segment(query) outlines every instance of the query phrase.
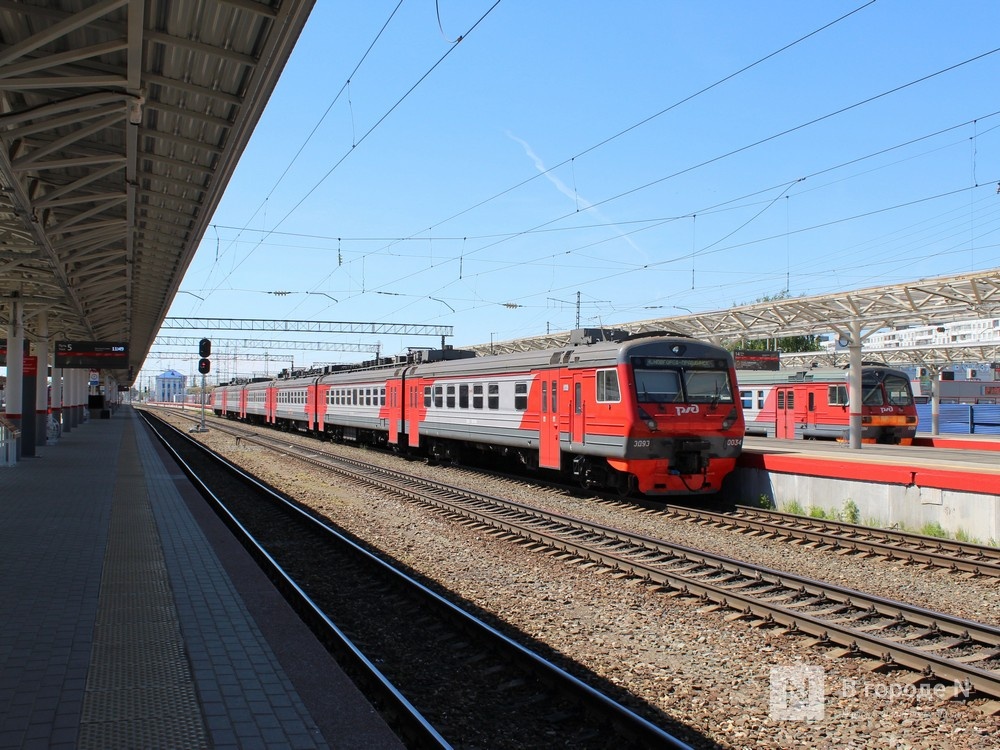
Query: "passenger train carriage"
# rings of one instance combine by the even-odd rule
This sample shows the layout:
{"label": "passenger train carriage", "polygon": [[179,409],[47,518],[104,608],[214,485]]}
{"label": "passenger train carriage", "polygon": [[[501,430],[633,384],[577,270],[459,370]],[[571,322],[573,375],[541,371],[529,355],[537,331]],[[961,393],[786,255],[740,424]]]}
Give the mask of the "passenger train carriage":
{"label": "passenger train carriage", "polygon": [[735,372],[730,354],[720,347],[677,335],[586,331],[576,332],[571,344],[563,348],[481,357],[454,350],[417,352],[419,356],[376,367],[338,371],[303,378],[221,386],[212,395],[215,414],[312,432],[339,440],[392,446],[405,451],[418,451],[439,460],[457,460],[470,451],[510,456],[529,468],[551,469],[573,475],[582,485],[657,495],[711,493],[718,491],[741,451],[744,428],[743,414],[735,395]]}
{"label": "passenger train carriage", "polygon": [[[792,373],[779,371],[737,371],[740,397],[746,421],[746,434],[766,437],[849,440],[848,369],[823,368]],[[862,371],[862,443],[911,445],[917,429],[917,413],[908,375],[902,371],[879,365],[864,365]]]}

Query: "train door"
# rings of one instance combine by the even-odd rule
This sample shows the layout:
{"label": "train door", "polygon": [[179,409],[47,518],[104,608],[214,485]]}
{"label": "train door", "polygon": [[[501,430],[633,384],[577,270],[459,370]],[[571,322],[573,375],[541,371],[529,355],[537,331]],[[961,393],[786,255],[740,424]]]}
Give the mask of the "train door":
{"label": "train door", "polygon": [[278,395],[276,387],[268,386],[265,390],[265,423],[270,424],[276,423],[277,403]]}
{"label": "train door", "polygon": [[778,386],[776,389],[776,439],[795,439],[795,411],[796,393],[794,388]]}
{"label": "train door", "polygon": [[563,383],[569,385],[568,393],[564,391],[561,395],[568,396],[564,411],[568,409],[570,440],[571,446],[576,447],[584,445],[586,437],[585,429],[586,407],[584,373],[576,370],[561,380]]}
{"label": "train door", "polygon": [[544,373],[540,376],[541,384],[541,401],[539,431],[540,429],[540,442],[539,463],[541,467],[560,469],[559,426],[559,379],[557,374],[548,375]]}
{"label": "train door", "polygon": [[391,380],[387,382],[388,426],[389,443],[393,445],[398,443],[403,411],[403,402],[402,381],[396,380]]}
{"label": "train door", "polygon": [[406,418],[405,429],[408,436],[408,445],[415,448],[419,446],[419,424],[422,416],[425,412],[422,400],[422,388],[420,379],[415,378],[411,380],[406,378],[407,403],[405,413]]}

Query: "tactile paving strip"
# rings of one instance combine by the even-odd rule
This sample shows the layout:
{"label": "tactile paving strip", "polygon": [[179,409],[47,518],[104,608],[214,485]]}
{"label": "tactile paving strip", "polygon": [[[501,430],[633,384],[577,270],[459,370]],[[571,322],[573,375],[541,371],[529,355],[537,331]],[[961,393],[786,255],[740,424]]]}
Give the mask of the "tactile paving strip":
{"label": "tactile paving strip", "polygon": [[91,660],[83,704],[79,740],[79,750],[112,750],[116,748],[209,748],[209,744],[180,627],[157,530],[135,444],[132,420],[125,428],[118,478],[114,493],[107,550],[105,557]]}

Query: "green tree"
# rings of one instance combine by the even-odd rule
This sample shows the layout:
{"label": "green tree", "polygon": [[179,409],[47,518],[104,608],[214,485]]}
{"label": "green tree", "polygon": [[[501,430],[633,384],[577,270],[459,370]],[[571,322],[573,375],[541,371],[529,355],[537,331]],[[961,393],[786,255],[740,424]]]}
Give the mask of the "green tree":
{"label": "green tree", "polygon": [[[756,351],[766,351],[799,352],[820,351],[822,347],[817,335],[804,335],[787,337],[745,340],[741,340],[733,344],[728,348]],[[760,304],[792,298],[788,290],[783,290],[777,294],[760,297],[752,303],[741,303],[744,304]]]}

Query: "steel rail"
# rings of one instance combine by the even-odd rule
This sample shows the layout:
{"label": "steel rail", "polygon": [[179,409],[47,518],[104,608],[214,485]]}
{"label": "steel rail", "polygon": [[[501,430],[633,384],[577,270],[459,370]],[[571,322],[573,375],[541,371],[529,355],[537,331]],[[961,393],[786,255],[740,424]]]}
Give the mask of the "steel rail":
{"label": "steel rail", "polygon": [[[433,599],[441,609],[463,622],[466,628],[490,639],[542,680],[574,696],[591,711],[596,711],[620,732],[645,746],[692,750],[690,746],[583,681],[477,618],[348,539],[280,495],[259,480],[188,435],[178,432],[181,437],[195,443],[253,484],[287,506],[290,511],[339,538],[395,577],[407,581]],[[286,441],[255,434],[251,437],[227,426],[221,429],[246,441],[274,450],[277,442],[285,454],[328,470],[334,469],[328,463],[309,456],[298,455],[288,450],[298,447],[309,453],[317,453],[300,446],[289,445]],[[399,709],[408,708],[422,723],[420,730],[429,730],[437,738],[437,733],[362,653],[337,628],[336,635],[344,640],[351,654],[364,660],[363,665],[376,670],[378,678],[393,691],[394,697],[405,702]],[[336,628],[282,570],[280,575],[288,581],[294,592],[300,595],[311,609],[310,622],[316,617]],[[368,465],[319,452],[327,459],[349,461],[363,467]],[[377,484],[377,476],[361,477],[367,484]],[[261,549],[261,554],[277,567],[270,555]],[[350,476],[359,479],[355,470]]]}
{"label": "steel rail", "polygon": [[[302,447],[310,456],[295,456],[311,463],[503,531],[689,595],[695,595],[717,607],[736,610],[739,617],[757,617],[762,624],[774,624],[815,637],[816,642],[838,644],[850,652],[867,654],[889,665],[897,664],[919,672],[923,678],[948,680],[971,687],[989,696],[1000,697],[1000,671],[980,669],[970,662],[995,659],[1000,653],[1000,628],[955,617],[835,585],[666,542],[443,483],[420,478],[356,460]],[[895,627],[910,627],[918,630],[897,640],[877,636],[876,632]],[[979,653],[952,658],[934,652],[960,646],[984,649]],[[279,441],[286,452],[299,447],[256,434],[251,440],[262,445]],[[863,623],[875,617],[885,618],[887,623],[853,628],[844,621]],[[917,648],[917,641],[950,637],[942,643],[934,642],[924,649]],[[827,604],[821,613],[805,613],[795,609]],[[749,596],[749,589],[756,586],[767,598]],[[682,567],[671,571],[661,566],[675,562]],[[602,550],[598,542],[617,547],[611,551]],[[723,580],[718,584],[707,581],[715,576]]]}
{"label": "steel rail", "polygon": [[893,529],[873,527],[830,519],[813,518],[775,510],[768,510],[746,506],[736,506],[736,513],[758,518],[782,518],[804,525],[809,525],[831,530],[842,530],[846,533],[851,533],[895,541],[901,544],[913,545],[919,549],[931,548],[961,555],[966,559],[981,560],[1000,565],[1000,547],[946,539]]}
{"label": "steel rail", "polygon": [[972,551],[958,557],[959,550],[978,548],[954,544],[946,551],[940,551],[927,544],[915,547],[903,547],[904,540],[913,538],[930,540],[934,538],[898,532],[898,536],[882,533],[877,528],[865,533],[867,527],[837,522],[818,521],[814,524],[807,518],[790,514],[771,515],[767,512],[741,506],[738,513],[722,513],[667,504],[663,511],[668,515],[696,523],[704,521],[716,526],[754,530],[771,536],[797,539],[827,545],[835,550],[863,552],[908,563],[928,565],[976,575],[1000,577],[1000,554],[993,560],[972,556]]}

